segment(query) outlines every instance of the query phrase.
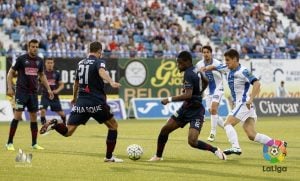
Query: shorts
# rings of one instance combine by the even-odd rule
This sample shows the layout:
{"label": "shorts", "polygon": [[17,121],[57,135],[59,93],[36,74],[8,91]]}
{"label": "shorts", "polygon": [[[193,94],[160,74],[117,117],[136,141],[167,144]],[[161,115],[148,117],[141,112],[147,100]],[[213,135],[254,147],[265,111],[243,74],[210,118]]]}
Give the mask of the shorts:
{"label": "shorts", "polygon": [[207,96],[205,100],[206,102],[206,106],[207,110],[210,110],[212,102],[215,102],[220,103],[224,93],[223,91],[219,91],[215,90],[215,93],[212,95],[207,95]]}
{"label": "shorts", "polygon": [[197,105],[199,106],[194,107],[186,106],[183,104],[176,112],[175,114],[170,117],[175,120],[178,125],[182,128],[188,123],[190,123],[190,128],[193,128],[199,131],[200,132],[202,128],[204,119],[205,110],[202,104]]}
{"label": "shorts", "polygon": [[252,104],[249,110],[248,107],[247,109],[246,103],[239,103],[241,104],[237,104],[235,107],[229,114],[230,115],[238,119],[243,122],[244,122],[250,117],[255,119],[255,121],[257,120],[257,116],[255,108]]}
{"label": "shorts", "polygon": [[24,111],[25,107],[27,107],[29,113],[30,112],[37,112],[38,110],[38,95],[36,94],[29,94],[18,92],[16,92],[15,99],[15,107],[16,111]]}
{"label": "shorts", "polygon": [[76,103],[73,107],[67,124],[70,125],[78,125],[83,124],[84,126],[89,119],[90,117],[94,118],[97,122],[101,124],[109,120],[114,116],[111,112],[109,105],[106,103],[102,103],[97,100],[94,100],[89,97],[87,98],[79,98]]}
{"label": "shorts", "polygon": [[46,111],[49,105],[51,110],[51,111],[56,112],[62,111],[62,109],[61,105],[60,100],[59,98],[55,98],[52,100],[51,100],[46,96],[42,95],[41,99],[40,108],[41,109],[46,109]]}

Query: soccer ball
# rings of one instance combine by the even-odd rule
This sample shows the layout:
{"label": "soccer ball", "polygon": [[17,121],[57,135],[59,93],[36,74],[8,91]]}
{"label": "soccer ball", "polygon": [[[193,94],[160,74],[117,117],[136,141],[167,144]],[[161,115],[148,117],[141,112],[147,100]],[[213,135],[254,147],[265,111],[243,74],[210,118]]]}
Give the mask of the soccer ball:
{"label": "soccer ball", "polygon": [[127,148],[127,152],[129,159],[133,160],[137,160],[140,159],[143,153],[143,149],[140,145],[134,144],[130,145]]}
{"label": "soccer ball", "polygon": [[278,147],[273,146],[273,147],[270,148],[270,154],[274,156],[277,156],[279,152]]}

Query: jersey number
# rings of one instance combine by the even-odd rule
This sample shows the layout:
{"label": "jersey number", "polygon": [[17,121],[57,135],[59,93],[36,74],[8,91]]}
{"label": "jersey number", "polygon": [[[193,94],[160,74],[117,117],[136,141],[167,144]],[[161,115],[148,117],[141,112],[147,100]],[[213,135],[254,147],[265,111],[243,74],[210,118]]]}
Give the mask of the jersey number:
{"label": "jersey number", "polygon": [[79,74],[78,72],[79,82],[81,84],[88,84],[88,75],[89,65],[79,65]]}

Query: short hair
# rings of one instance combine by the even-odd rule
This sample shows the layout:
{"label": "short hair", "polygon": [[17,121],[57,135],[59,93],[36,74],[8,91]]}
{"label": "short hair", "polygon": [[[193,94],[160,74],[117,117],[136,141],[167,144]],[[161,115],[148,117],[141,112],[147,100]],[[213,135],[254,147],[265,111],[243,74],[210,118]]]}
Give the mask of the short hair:
{"label": "short hair", "polygon": [[192,55],[187,51],[182,51],[182,53],[181,51],[177,57],[177,60],[180,59],[184,61],[187,61],[192,62]]}
{"label": "short hair", "polygon": [[36,44],[40,42],[36,39],[31,39],[28,43],[29,48],[31,43]]}
{"label": "short hair", "polygon": [[224,53],[224,56],[227,56],[233,59],[234,58],[236,58],[239,63],[239,54],[237,50],[233,49],[230,49]]}
{"label": "short hair", "polygon": [[51,60],[54,61],[54,58],[50,57],[46,57],[45,59],[45,63],[47,60]]}
{"label": "short hair", "polygon": [[89,47],[89,51],[92,53],[95,53],[99,51],[100,50],[102,50],[102,44],[100,42],[96,41],[91,43],[90,43]]}
{"label": "short hair", "polygon": [[204,49],[206,49],[210,51],[210,53],[212,53],[212,49],[211,46],[207,45],[206,45],[202,47],[202,53]]}
{"label": "short hair", "polygon": [[284,84],[284,81],[281,81],[281,84]]}

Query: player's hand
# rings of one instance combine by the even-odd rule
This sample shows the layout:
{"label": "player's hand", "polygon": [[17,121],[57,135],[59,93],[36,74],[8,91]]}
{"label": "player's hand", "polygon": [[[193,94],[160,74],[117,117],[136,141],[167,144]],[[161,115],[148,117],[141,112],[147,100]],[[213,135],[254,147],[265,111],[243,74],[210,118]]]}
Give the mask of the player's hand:
{"label": "player's hand", "polygon": [[13,97],[15,94],[14,90],[12,88],[8,88],[7,93],[8,96]]}
{"label": "player's hand", "polygon": [[53,90],[53,94],[58,94],[58,91],[57,90]]}
{"label": "player's hand", "polygon": [[54,98],[54,94],[53,94],[52,90],[48,90],[49,98],[51,100],[55,99]]}
{"label": "player's hand", "polygon": [[121,86],[121,84],[117,82],[112,81],[111,83],[110,81],[110,85],[114,88],[120,88]]}
{"label": "player's hand", "polygon": [[71,101],[71,104],[72,106],[75,105],[76,101],[77,100],[73,98]]}
{"label": "player's hand", "polygon": [[201,67],[199,71],[201,72],[205,72],[206,71],[206,67]]}
{"label": "player's hand", "polygon": [[161,100],[161,103],[164,105],[168,104],[169,102],[167,98],[165,98]]}

